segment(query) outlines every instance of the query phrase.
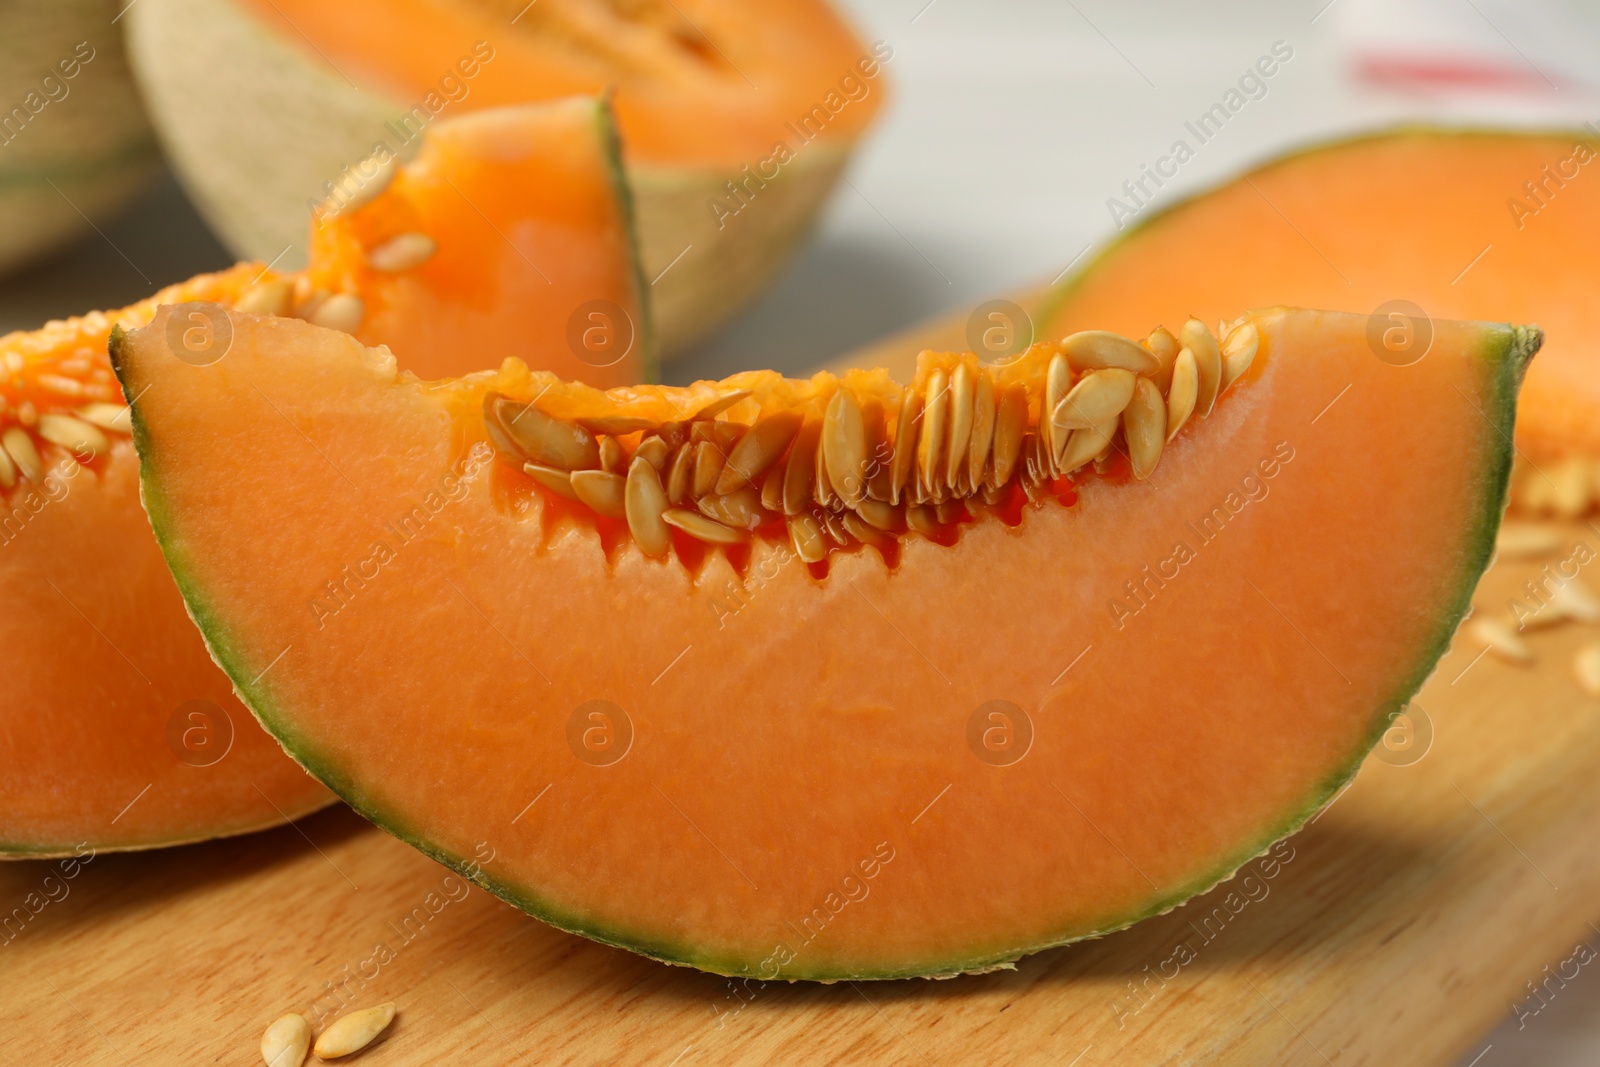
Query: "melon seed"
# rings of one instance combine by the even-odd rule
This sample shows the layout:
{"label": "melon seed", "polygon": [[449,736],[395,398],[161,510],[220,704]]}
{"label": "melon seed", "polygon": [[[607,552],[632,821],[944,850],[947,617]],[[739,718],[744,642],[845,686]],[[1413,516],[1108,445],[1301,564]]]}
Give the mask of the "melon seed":
{"label": "melon seed", "polygon": [[571,484],[579,499],[598,514],[609,518],[626,519],[625,502],[625,477],[614,472],[599,470],[582,470],[571,473]]}
{"label": "melon seed", "polygon": [[696,446],[685,442],[677,448],[669,464],[666,491],[670,503],[676,507],[689,503],[692,478],[693,462]]}
{"label": "melon seed", "polygon": [[973,417],[970,443],[968,449],[967,488],[974,491],[982,484],[994,439],[996,416],[994,383],[991,374],[981,374],[973,399]]}
{"label": "melon seed", "polygon": [[1530,648],[1507,624],[1497,619],[1485,617],[1473,621],[1470,627],[1471,636],[1478,642],[1508,662],[1523,665],[1531,663],[1534,657]]}
{"label": "melon seed", "polygon": [[787,410],[760,418],[732,449],[714,487],[714,493],[725,494],[747,484],[751,484],[779,459],[802,425],[803,415],[799,411]]}
{"label": "melon seed", "polygon": [[629,466],[625,487],[625,515],[633,538],[645,555],[658,558],[666,555],[670,547],[670,530],[662,517],[670,505],[655,466],[645,457],[636,455]]}
{"label": "melon seed", "polygon": [[1098,425],[1073,430],[1063,453],[1055,465],[1061,473],[1067,474],[1100,455],[1110,444],[1120,423],[1120,414]]}
{"label": "melon seed", "polygon": [[263,1033],[260,1044],[261,1058],[268,1067],[300,1067],[310,1049],[312,1036],[310,1025],[304,1017],[291,1012],[275,1020]]}
{"label": "melon seed", "polygon": [[493,423],[501,428],[513,443],[513,448],[531,462],[567,470],[591,469],[600,465],[599,444],[591,433],[580,426],[551,418],[530,404],[520,404],[505,397],[491,394],[485,397],[485,406],[493,418]]}
{"label": "melon seed", "polygon": [[15,486],[17,478],[17,468],[8,453],[0,448],[0,489],[10,489]]}
{"label": "melon seed", "polygon": [[669,455],[669,447],[666,441],[659,437],[652,436],[641,441],[634,453],[634,458],[643,458],[654,468],[659,472],[663,469]]}
{"label": "melon seed", "polygon": [[42,460],[30,434],[20,427],[10,427],[0,434],[0,445],[28,481],[38,484],[42,481],[44,469]]}
{"label": "melon seed", "polygon": [[701,541],[719,544],[743,544],[749,539],[745,531],[731,528],[706,517],[698,512],[680,508],[670,508],[662,516],[666,523]]}
{"label": "melon seed", "polygon": [[1044,453],[1053,457],[1065,444],[1065,440],[1057,441],[1051,415],[1071,389],[1071,368],[1064,355],[1056,354],[1050,361],[1046,371],[1043,402],[1040,411],[1038,434]]}
{"label": "melon seed", "polygon": [[332,1059],[352,1054],[366,1047],[389,1026],[395,1015],[395,1004],[391,1002],[379,1006],[351,1012],[337,1019],[316,1040],[314,1051],[320,1059]]}
{"label": "melon seed", "polygon": [[628,416],[600,416],[598,417],[580,417],[574,420],[580,425],[597,435],[624,436],[636,432],[658,429],[658,424],[648,419]]}
{"label": "melon seed", "polygon": [[945,486],[953,490],[958,488],[972,433],[975,378],[972,367],[964,360],[956,369],[950,380],[950,398],[947,443],[944,458]]}
{"label": "melon seed", "polygon": [[693,497],[698,498],[711,492],[721,474],[724,464],[724,457],[716,442],[709,440],[702,440],[695,444],[695,454],[691,480],[691,492]]}
{"label": "melon seed", "polygon": [[712,494],[700,497],[697,502],[697,507],[705,516],[732,528],[750,530],[758,528],[764,520],[759,494],[754,488],[747,486],[725,495]]}
{"label": "melon seed", "polygon": [[1508,520],[1503,522],[1497,536],[1496,546],[1499,557],[1507,559],[1522,559],[1546,556],[1561,548],[1565,540],[1563,532],[1557,527]]}
{"label": "melon seed", "polygon": [[280,316],[288,313],[292,306],[293,285],[287,278],[276,278],[252,286],[240,295],[233,305],[233,310],[245,313]]}
{"label": "melon seed", "polygon": [[420,232],[405,232],[396,235],[369,251],[366,256],[369,266],[378,271],[388,273],[401,273],[419,266],[433,256],[437,249],[437,244],[433,238]]}
{"label": "melon seed", "polygon": [[308,321],[318,326],[347,333],[354,333],[360,326],[364,317],[364,304],[360,297],[347,293],[334,293],[321,302],[308,316]]}
{"label": "melon seed", "polygon": [[1051,412],[1052,435],[1059,453],[1069,431],[1095,426],[1118,417],[1134,396],[1137,378],[1131,371],[1113,368],[1091,371],[1083,376]]}
{"label": "melon seed", "polygon": [[788,517],[788,527],[792,544],[797,555],[806,563],[814,563],[822,561],[826,557],[827,551],[823,529],[813,515],[804,513]]}
{"label": "melon seed", "polygon": [[1011,480],[1020,451],[1028,417],[1028,399],[1026,387],[1018,383],[1007,387],[1001,395],[997,413],[993,447],[993,462],[990,468],[989,486],[997,488]]}
{"label": "melon seed", "polygon": [[583,502],[572,486],[571,472],[527,462],[523,467],[524,472],[542,485],[564,498],[576,502]]}
{"label": "melon seed", "polygon": [[1221,354],[1216,340],[1207,326],[1199,319],[1191,318],[1184,324],[1179,335],[1183,345],[1193,353],[1198,373],[1198,390],[1195,409],[1201,417],[1210,416],[1220,389],[1222,373]]}
{"label": "melon seed", "polygon": [[915,505],[906,509],[905,516],[908,527],[926,537],[932,538],[937,534],[939,527],[933,507],[925,505]]}
{"label": "melon seed", "polygon": [[1179,348],[1175,338],[1166,328],[1157,326],[1146,339],[1145,346],[1156,358],[1160,367],[1153,377],[1154,382],[1164,395],[1169,391],[1173,368]]}
{"label": "melon seed", "polygon": [[948,380],[944,368],[936,368],[929,376],[926,384],[922,423],[919,435],[917,461],[917,481],[925,489],[933,486],[937,479],[937,464],[943,453],[945,428],[948,409]]}
{"label": "melon seed", "polygon": [[867,470],[866,432],[862,408],[849,389],[842,387],[837,389],[827,405],[824,416],[821,443],[829,483],[848,507],[865,497]]}
{"label": "melon seed", "polygon": [[1590,697],[1600,697],[1600,642],[1591,642],[1581,647],[1574,656],[1573,669],[1580,688]]}
{"label": "melon seed", "polygon": [[1161,361],[1152,351],[1121,335],[1109,331],[1089,330],[1072,334],[1060,342],[1060,348],[1073,368],[1078,370],[1119,369],[1142,375],[1154,375],[1161,369]]}
{"label": "melon seed", "polygon": [[1137,382],[1135,397],[1122,413],[1124,436],[1127,442],[1134,477],[1141,480],[1149,477],[1159,462],[1165,440],[1166,410],[1165,402],[1156,384],[1148,378],[1140,378]]}
{"label": "melon seed", "polygon": [[894,505],[881,501],[865,498],[856,505],[856,511],[864,521],[878,530],[893,531],[899,527],[900,509]]}
{"label": "melon seed", "polygon": [[775,514],[786,514],[783,503],[784,469],[774,465],[766,474],[762,483],[761,496],[762,509]]}
{"label": "melon seed", "polygon": [[816,459],[821,431],[821,420],[810,416],[803,424],[792,445],[785,469],[783,491],[783,510],[786,515],[796,516],[809,507],[812,499],[815,480]]}
{"label": "melon seed", "polygon": [[905,390],[899,410],[891,466],[892,503],[900,503],[913,473],[917,451],[918,429],[923,408],[920,394],[912,390]]}
{"label": "melon seed", "polygon": [[131,410],[128,405],[106,402],[99,402],[89,404],[77,409],[77,414],[86,421],[96,426],[124,434],[131,434]]}
{"label": "melon seed", "polygon": [[625,452],[615,437],[606,436],[599,440],[599,455],[600,467],[604,470],[616,473],[622,473],[625,469],[627,458]]}
{"label": "melon seed", "polygon": [[1166,440],[1170,443],[1192,415],[1197,402],[1199,386],[1197,361],[1191,349],[1183,348],[1175,358],[1170,389],[1167,396],[1167,415]]}
{"label": "melon seed", "polygon": [[50,442],[72,451],[76,457],[85,462],[109,453],[109,441],[99,429],[88,423],[72,416],[56,413],[42,413],[39,417],[37,430],[40,436]]}
{"label": "melon seed", "polygon": [[738,403],[752,395],[752,391],[748,389],[740,389],[722,395],[712,400],[696,412],[693,417],[696,420],[709,420],[729,409]]}
{"label": "melon seed", "polygon": [[1228,334],[1222,349],[1222,373],[1220,387],[1224,391],[1247,370],[1254,361],[1259,345],[1259,334],[1255,324],[1243,323]]}

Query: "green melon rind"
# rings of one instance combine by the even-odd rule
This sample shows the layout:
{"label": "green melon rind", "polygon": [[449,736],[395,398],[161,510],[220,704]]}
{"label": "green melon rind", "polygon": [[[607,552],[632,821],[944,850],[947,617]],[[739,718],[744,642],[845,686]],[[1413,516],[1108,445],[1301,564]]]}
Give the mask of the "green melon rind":
{"label": "green melon rind", "polygon": [[[180,539],[167,533],[173,528],[146,426],[137,404],[132,404],[132,434],[141,459],[141,496],[156,538],[168,560],[191,617],[199,627],[212,656],[234,682],[235,692],[288,755],[369,821],[482,888],[532,916],[562,930],[664,962],[725,975],[763,979],[832,981],[946,977],[1012,967],[1022,956],[1110,934],[1174,909],[1232,877],[1238,870],[1313,819],[1351,781],[1392,720],[1431,676],[1470,606],[1472,593],[1491,560],[1509,486],[1512,434],[1518,390],[1527,367],[1543,340],[1537,327],[1503,327],[1490,334],[1481,356],[1490,379],[1484,414],[1493,434],[1485,434],[1484,481],[1478,511],[1463,539],[1465,564],[1433,635],[1417,656],[1417,665],[1392,698],[1375,710],[1363,740],[1345,762],[1314,788],[1299,808],[1206,874],[1098,929],[957,960],[933,960],[880,971],[845,971],[820,964],[770,975],[756,973],[757,960],[709,956],[695,947],[608,928],[546,902],[523,887],[494,878],[478,864],[440,849],[398,815],[384,810],[338,769],[317,759],[314,749],[276,710],[259,678],[251,680],[238,652],[190,577]],[[127,397],[140,395],[123,353],[125,336],[119,327],[110,338],[111,359]]]}
{"label": "green melon rind", "polygon": [[640,382],[653,383],[659,381],[660,357],[648,284],[644,272],[637,205],[624,163],[619,130],[609,91],[596,100],[597,132],[613,194],[619,206],[625,231],[631,269],[630,274],[634,291],[634,303],[641,320],[636,340],[641,347],[639,366]]}
{"label": "green melon rind", "polygon": [[334,802],[333,798],[322,797],[303,807],[280,813],[275,812],[270,818],[221,830],[209,829],[203,832],[156,840],[116,843],[86,839],[75,844],[13,844],[0,841],[0,862],[11,860],[50,860],[82,856],[77,850],[80,846],[87,845],[94,854],[138,852],[197,844],[255,833],[280,826],[315,813]]}

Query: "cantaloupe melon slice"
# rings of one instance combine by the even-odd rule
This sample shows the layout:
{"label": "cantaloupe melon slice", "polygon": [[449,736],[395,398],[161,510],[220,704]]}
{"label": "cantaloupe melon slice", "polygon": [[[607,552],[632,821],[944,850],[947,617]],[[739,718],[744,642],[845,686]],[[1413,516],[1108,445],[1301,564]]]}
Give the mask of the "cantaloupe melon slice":
{"label": "cantaloupe melon slice", "polygon": [[1079,334],[991,368],[966,355],[926,353],[909,392],[878,371],[791,381],[763,371],[690,387],[590,391],[509,363],[498,372],[428,384],[399,373],[387,355],[301,323],[234,315],[235,348],[203,369],[173,358],[163,320],[113,341],[113,361],[134,405],[146,503],[168,559],[211,648],[264,724],[309,768],[371,819],[547,922],[655,957],[729,974],[817,979],[951,973],[1002,965],[1036,949],[1111,930],[1182,902],[1298,826],[1350,778],[1368,747],[1435,666],[1489,557],[1505,496],[1515,395],[1538,331],[1439,321],[1429,358],[1400,369],[1373,356],[1362,315],[1277,309],[1248,315],[1221,345],[1195,320],[1142,346],[1107,334]]}
{"label": "cantaloupe melon slice", "polygon": [[[1425,347],[1426,320],[1411,323],[1401,300],[1432,318],[1503,319],[1541,324],[1552,340],[1525,383],[1517,435],[1518,457],[1512,492],[1513,508],[1572,516],[1600,506],[1600,355],[1588,341],[1587,320],[1600,279],[1593,237],[1600,232],[1600,141],[1592,131],[1538,132],[1404,128],[1297,152],[1169,209],[1139,214],[1138,224],[1060,285],[1043,329],[1066,332],[1086,324],[1135,330],[1177,303],[1210,323],[1234,309],[1274,301],[1385,312],[1378,334]],[[1193,249],[1226,248],[1194,270]]]}
{"label": "cantaloupe melon slice", "polygon": [[676,351],[702,336],[764,288],[789,258],[835,183],[850,151],[881,105],[882,65],[893,49],[860,43],[823,0],[768,0],[757,7],[728,0],[660,0],[623,4],[586,0],[405,0],[401,3],[373,0],[143,0],[127,14],[130,51],[162,142],[211,223],[238,254],[267,259],[303,239],[307,201],[343,184],[346,172],[379,147],[407,154],[416,131],[437,119],[470,110],[614,88],[632,184],[637,193],[644,260],[666,352]]}
{"label": "cantaloupe melon slice", "polygon": [[[197,301],[338,322],[372,344],[390,342],[403,364],[442,374],[491,364],[510,351],[601,383],[624,381],[648,367],[649,337],[605,104],[592,98],[488,111],[435,127],[423,152],[379,197],[330,219],[317,236],[317,260],[307,273],[281,276],[254,263],[194,279],[134,306],[0,337],[0,595],[11,608],[0,616],[0,660],[9,674],[8,697],[0,713],[0,857],[155,846],[249,830],[298,816],[333,799],[285,757],[237,702],[187,617],[139,503],[129,421],[105,352],[110,329],[148,324],[158,305]],[[174,340],[197,365],[224,356],[227,325],[220,312],[175,323]],[[569,320],[583,327],[569,342]]]}

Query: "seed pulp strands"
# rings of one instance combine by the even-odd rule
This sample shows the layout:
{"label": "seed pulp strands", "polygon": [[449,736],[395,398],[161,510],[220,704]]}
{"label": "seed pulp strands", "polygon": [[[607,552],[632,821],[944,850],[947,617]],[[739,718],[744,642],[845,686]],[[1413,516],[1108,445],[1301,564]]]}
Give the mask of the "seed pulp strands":
{"label": "seed pulp strands", "polygon": [[1005,364],[982,365],[974,355],[923,352],[913,384],[902,388],[877,372],[822,373],[805,380],[785,379],[772,372],[751,372],[682,389],[646,385],[603,392],[535,373],[530,380],[532,401],[491,392],[482,405],[488,437],[504,459],[554,498],[622,523],[645,556],[667,558],[675,533],[709,545],[740,546],[755,538],[786,540],[806,563],[822,563],[831,551],[868,544],[889,556],[906,535],[954,543],[953,527],[990,509],[1010,515],[1025,502],[1073,501],[1072,485],[1090,464],[1103,473],[1126,468],[1134,479],[1148,478],[1185,424],[1210,415],[1219,397],[1250,368],[1260,344],[1255,325],[1241,321],[1221,344],[1199,320],[1189,320],[1176,337],[1159,328],[1143,343],[1102,331],[1086,331],[1057,342],[1041,342]]}

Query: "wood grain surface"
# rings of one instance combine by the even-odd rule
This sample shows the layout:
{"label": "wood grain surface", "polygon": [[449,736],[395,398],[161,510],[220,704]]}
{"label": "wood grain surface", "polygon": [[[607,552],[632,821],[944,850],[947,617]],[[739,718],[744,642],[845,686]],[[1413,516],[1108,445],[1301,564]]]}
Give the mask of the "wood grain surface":
{"label": "wood grain surface", "polygon": [[[0,1007],[0,1064],[254,1064],[262,1029],[286,1010],[329,1022],[342,1008],[396,1001],[397,1023],[356,1062],[376,1065],[843,1063],[902,1064],[1446,1064],[1467,1050],[1600,921],[1600,701],[1582,695],[1569,668],[1574,650],[1597,632],[1566,623],[1531,634],[1536,664],[1512,667],[1461,638],[1419,698],[1412,734],[1393,731],[1347,791],[1312,825],[1255,866],[1248,895],[1235,880],[1178,910],[1104,939],[1038,954],[1009,971],[949,980],[826,985],[745,984],[659,964],[550,929],[466,883],[340,806],[268,833],[153,853],[95,856],[71,868],[38,860],[0,865]],[[1546,561],[1503,560],[1479,588],[1480,611],[1498,613]],[[964,319],[891,340],[893,350],[961,343]],[[1551,561],[1567,560],[1580,542],[1594,559],[1600,528],[1574,523]],[[1600,568],[1580,567],[1593,586]],[[852,362],[885,362],[869,351]]]}

